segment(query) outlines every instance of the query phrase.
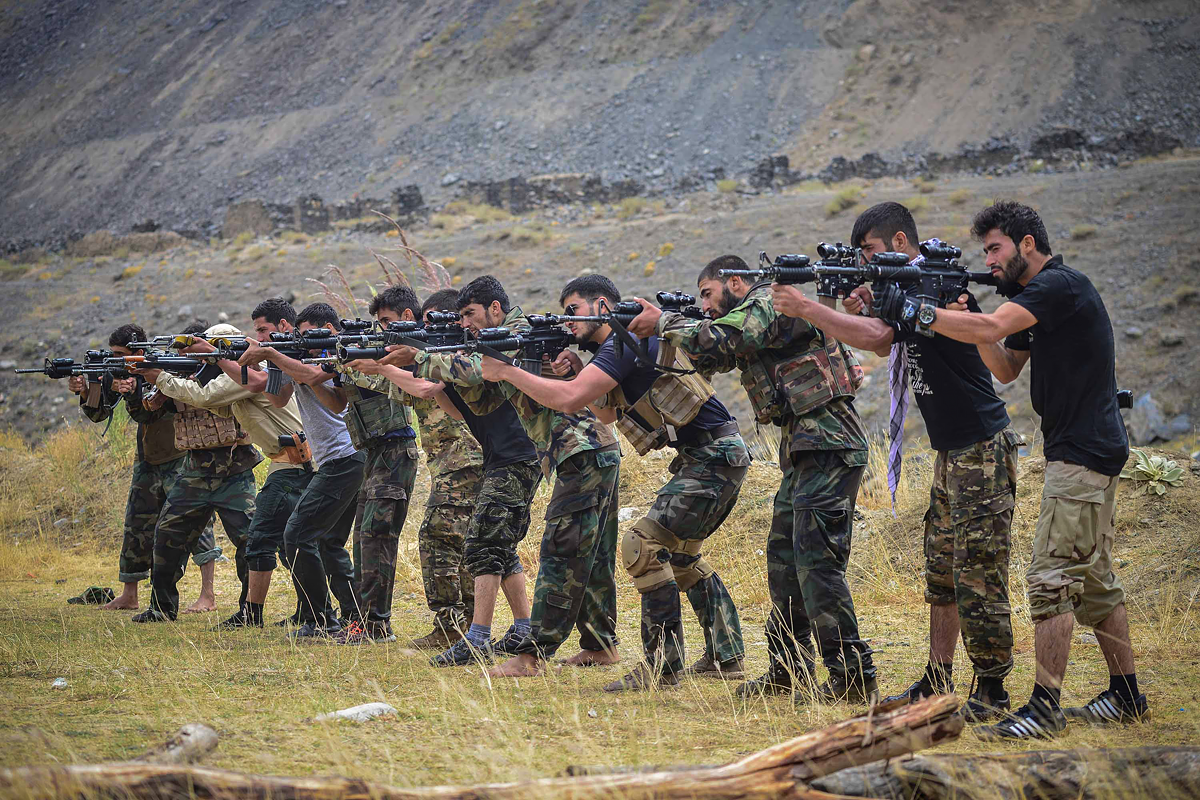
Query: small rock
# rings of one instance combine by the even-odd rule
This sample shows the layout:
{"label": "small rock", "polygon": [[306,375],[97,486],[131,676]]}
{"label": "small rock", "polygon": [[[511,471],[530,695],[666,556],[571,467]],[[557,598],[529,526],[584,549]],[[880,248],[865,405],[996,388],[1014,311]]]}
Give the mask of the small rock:
{"label": "small rock", "polygon": [[598,717],[598,712],[594,709],[589,709],[587,713],[588,717],[594,719]]}
{"label": "small rock", "polygon": [[1082,633],[1079,637],[1079,641],[1084,644],[1098,644],[1098,639],[1094,634],[1088,633]]}
{"label": "small rock", "polygon": [[230,316],[224,311],[218,313],[218,321],[224,323],[228,322]]}
{"label": "small rock", "polygon": [[441,185],[445,187],[450,186],[460,181],[462,177],[455,173],[451,172],[444,175],[441,180]]}
{"label": "small rock", "polygon": [[1139,523],[1143,525],[1147,525],[1152,524],[1153,520],[1150,518],[1139,518]]}
{"label": "small rock", "polygon": [[64,677],[58,677],[52,682],[51,687],[54,689],[64,689],[68,688],[68,680]]}
{"label": "small rock", "polygon": [[1180,345],[1184,342],[1184,336],[1181,332],[1172,330],[1160,332],[1159,342],[1163,346],[1168,347],[1172,347]]}
{"label": "small rock", "polygon": [[1127,327],[1124,333],[1127,338],[1134,339],[1140,338],[1143,334],[1143,331],[1139,328],[1135,326],[1132,326],[1128,328]]}
{"label": "small rock", "polygon": [[858,60],[862,62],[867,62],[872,59],[876,51],[876,46],[873,44],[865,44],[859,50],[857,56]]}
{"label": "small rock", "polygon": [[902,57],[899,64],[903,67],[909,67],[913,62],[915,57],[913,53],[910,51],[905,53]]}
{"label": "small rock", "polygon": [[504,129],[508,125],[507,121],[503,120],[498,120],[494,123],[493,127],[495,131],[499,131]]}
{"label": "small rock", "polygon": [[627,522],[633,520],[640,510],[638,507],[624,507],[619,509],[618,514],[618,522]]}
{"label": "small rock", "polygon": [[53,528],[61,528],[69,524],[70,524],[70,519],[65,517],[57,520],[53,523]]}
{"label": "small rock", "polygon": [[360,705],[336,711],[317,715],[314,719],[318,721],[343,719],[358,722],[364,722],[379,716],[396,714],[397,710],[389,704],[377,702]]}
{"label": "small rock", "polygon": [[17,362],[10,360],[0,361],[0,370],[16,369],[18,366]]}
{"label": "small rock", "polygon": [[177,312],[177,317],[180,319],[186,319],[192,317],[193,313],[192,306],[189,304],[185,304],[180,307]]}

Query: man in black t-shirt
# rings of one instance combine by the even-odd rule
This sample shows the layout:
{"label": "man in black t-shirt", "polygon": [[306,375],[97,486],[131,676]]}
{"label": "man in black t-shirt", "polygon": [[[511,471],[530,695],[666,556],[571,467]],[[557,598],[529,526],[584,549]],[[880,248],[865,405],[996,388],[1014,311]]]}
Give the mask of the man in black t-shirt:
{"label": "man in black t-shirt", "polygon": [[[773,306],[783,314],[807,320],[844,343],[890,356],[894,371],[895,407],[906,408],[905,383],[909,381],[927,427],[931,447],[937,452],[929,508],[925,517],[926,601],[930,606],[930,656],[924,675],[895,699],[918,700],[935,694],[953,693],[953,656],[960,631],[979,684],[963,710],[969,720],[982,721],[1001,715],[1010,705],[1003,683],[1013,666],[1008,574],[1011,524],[1015,497],[1018,436],[1010,426],[1004,403],[996,396],[989,373],[975,347],[941,336],[927,337],[916,332],[912,323],[893,324],[857,313],[873,299],[865,285],[845,299],[846,315],[810,299],[797,286],[773,286]],[[903,252],[914,263],[921,262],[915,221],[903,204],[888,202],[871,207],[856,220],[850,241],[867,259],[879,252]],[[893,429],[893,436],[903,437],[902,415]],[[892,451],[899,456],[898,441]]]}
{"label": "man in black t-shirt", "polygon": [[[559,376],[575,375],[567,382],[532,375],[517,368],[505,368],[503,378],[542,405],[572,414],[588,405],[602,422],[615,423],[640,454],[670,446],[679,453],[669,466],[673,477],[660,490],[650,510],[621,540],[622,561],[642,597],[641,630],[645,659],[627,675],[604,686],[606,691],[646,690],[657,685],[676,685],[681,674],[728,679],[742,679],[744,647],[736,606],[717,573],[701,555],[702,542],[724,522],[736,501],[751,459],[733,417],[713,395],[711,386],[691,369],[687,359],[653,337],[646,352],[632,339],[620,347],[608,322],[582,320],[567,323],[581,346],[596,353],[586,367],[575,353],[566,350],[551,366]],[[588,275],[570,281],[559,296],[567,315],[596,316],[620,302],[619,289],[605,276]],[[685,671],[680,591],[687,594],[705,636],[705,654]]]}
{"label": "man in black t-shirt", "polygon": [[[1146,719],[1146,698],[1138,693],[1122,585],[1112,569],[1111,555],[1117,483],[1128,454],[1128,441],[1118,410],[1112,326],[1101,298],[1089,279],[1052,255],[1044,225],[1033,209],[1015,202],[999,202],[976,215],[972,233],[983,242],[988,269],[1003,281],[1002,292],[1013,299],[989,315],[950,308],[934,311],[932,329],[957,340],[976,344],[987,367],[1003,382],[1015,380],[1027,361],[1032,363],[1031,397],[1034,409],[1040,415],[1046,461],[1045,486],[1027,579],[1030,609],[1036,628],[1037,681],[1030,702],[1009,719],[978,730],[983,738],[1049,738],[1066,727],[1066,717],[1097,723]],[[1074,620],[1094,628],[1110,670],[1110,687],[1084,706],[1061,711],[1060,700]]]}

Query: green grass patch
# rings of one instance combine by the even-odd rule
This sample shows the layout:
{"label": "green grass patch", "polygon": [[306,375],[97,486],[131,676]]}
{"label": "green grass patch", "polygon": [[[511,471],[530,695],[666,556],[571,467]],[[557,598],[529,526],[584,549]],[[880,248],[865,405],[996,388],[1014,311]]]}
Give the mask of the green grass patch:
{"label": "green grass patch", "polygon": [[857,204],[862,194],[862,190],[856,186],[845,186],[837,191],[832,199],[826,204],[825,209],[827,216],[831,217],[836,216],[847,209],[852,208]]}

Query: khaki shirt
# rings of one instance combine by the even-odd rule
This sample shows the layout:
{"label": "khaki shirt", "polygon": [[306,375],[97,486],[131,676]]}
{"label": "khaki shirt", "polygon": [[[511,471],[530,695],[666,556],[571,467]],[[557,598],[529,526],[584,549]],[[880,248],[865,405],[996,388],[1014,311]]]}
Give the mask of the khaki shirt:
{"label": "khaki shirt", "polygon": [[203,408],[218,416],[231,416],[236,420],[251,442],[273,461],[268,471],[300,466],[276,459],[283,455],[278,436],[302,430],[298,406],[293,396],[283,408],[275,408],[264,394],[255,394],[232,380],[229,376],[222,374],[203,386],[196,381],[171,375],[164,371],[157,377],[156,386],[167,396],[187,404]]}

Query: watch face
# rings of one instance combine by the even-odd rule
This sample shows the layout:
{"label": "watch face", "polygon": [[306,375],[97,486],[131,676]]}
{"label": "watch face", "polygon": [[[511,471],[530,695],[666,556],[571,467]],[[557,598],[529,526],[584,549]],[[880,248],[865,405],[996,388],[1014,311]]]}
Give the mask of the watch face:
{"label": "watch face", "polygon": [[928,306],[926,306],[921,308],[918,316],[921,323],[925,325],[929,325],[933,323],[936,315],[935,308]]}

